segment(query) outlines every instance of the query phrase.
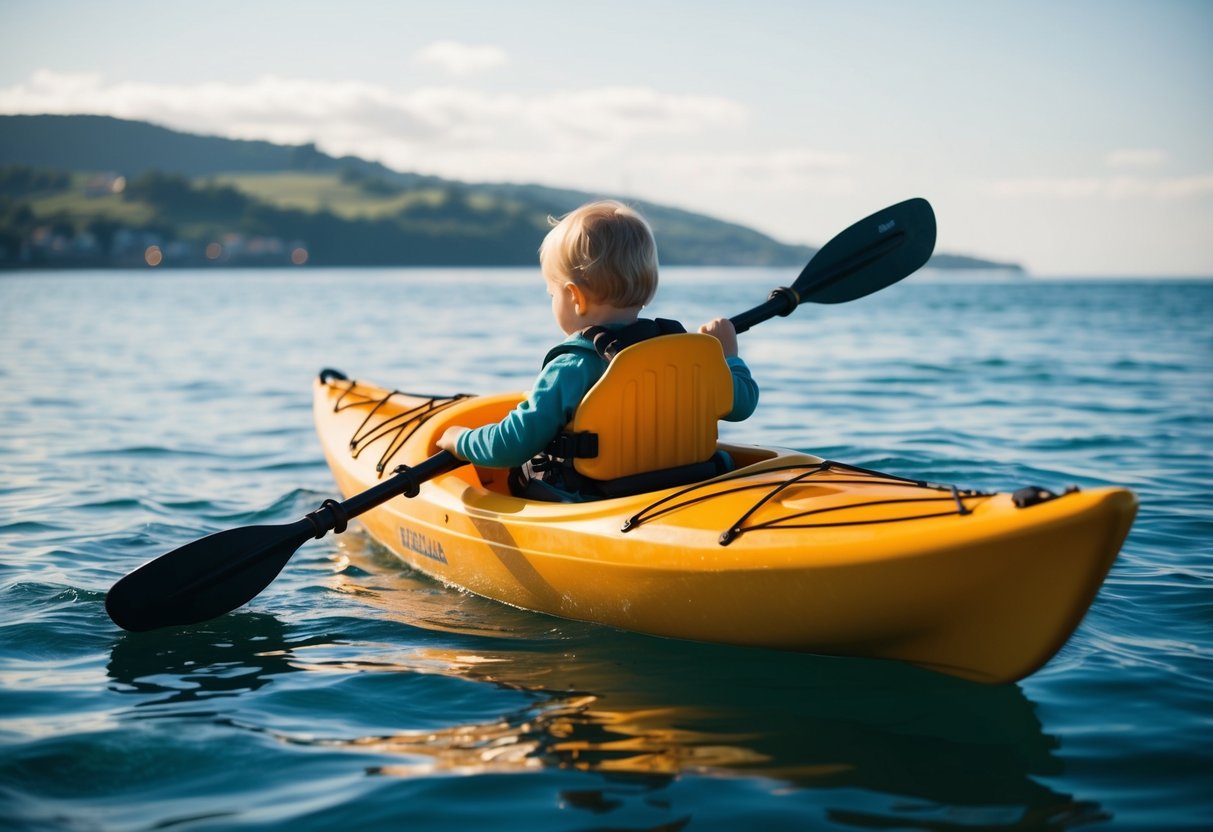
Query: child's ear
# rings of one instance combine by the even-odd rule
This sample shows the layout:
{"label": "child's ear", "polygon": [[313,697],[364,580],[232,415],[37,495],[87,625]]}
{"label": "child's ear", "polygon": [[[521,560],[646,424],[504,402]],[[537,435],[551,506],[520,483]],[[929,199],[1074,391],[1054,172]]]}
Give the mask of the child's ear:
{"label": "child's ear", "polygon": [[584,290],[576,284],[570,281],[565,284],[564,288],[573,307],[575,312],[580,315],[584,315],[588,311],[588,307]]}

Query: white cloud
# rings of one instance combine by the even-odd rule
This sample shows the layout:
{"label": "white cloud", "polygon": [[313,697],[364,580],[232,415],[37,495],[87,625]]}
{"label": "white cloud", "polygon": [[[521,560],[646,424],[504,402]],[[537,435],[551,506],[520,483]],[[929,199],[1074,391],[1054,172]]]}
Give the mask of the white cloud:
{"label": "white cloud", "polygon": [[1213,173],[1180,177],[1150,177],[1134,175],[1073,177],[1038,177],[998,180],[985,183],[979,189],[989,196],[1003,198],[1092,199],[1115,200],[1138,199],[1152,199],[1165,201],[1213,195]]}
{"label": "white cloud", "polygon": [[1078,198],[1096,196],[1101,189],[1101,180],[1096,177],[1031,177],[1029,178],[996,180],[985,185],[984,190],[991,196],[1012,198],[1035,197],[1062,198]]}
{"label": "white cloud", "polygon": [[706,128],[737,127],[745,121],[746,110],[734,101],[717,96],[673,95],[642,87],[606,87],[539,96],[519,102],[521,111],[534,130],[544,132],[565,145],[611,145],[636,139],[646,135],[693,133]]}
{"label": "white cloud", "polygon": [[1213,195],[1213,174],[1184,177],[1177,177],[1164,180],[1157,184],[1158,197],[1165,199],[1177,199],[1207,195]]}
{"label": "white cloud", "polygon": [[[702,146],[746,125],[748,111],[737,102],[721,96],[672,94],[646,87],[604,87],[528,95],[489,92],[469,86],[427,87],[403,90],[361,81],[323,81],[264,76],[246,83],[165,84],[140,82],[107,82],[100,75],[59,73],[41,70],[23,82],[0,88],[0,113],[94,113],[148,121],[186,131],[291,144],[314,142],[327,153],[360,155],[400,169],[460,178],[546,182],[574,187],[615,190],[622,185],[636,184],[650,172],[717,167],[740,172],[748,166],[769,179],[781,171],[834,165],[841,159],[800,150],[771,158],[730,157],[714,163]],[[698,147],[700,158],[686,151]]]}
{"label": "white cloud", "polygon": [[697,187],[721,190],[762,192],[802,190],[819,195],[835,195],[853,192],[857,186],[854,159],[847,154],[819,151],[807,148],[787,148],[761,152],[713,152],[673,153],[660,160],[649,175],[656,178],[669,177],[695,183]]}
{"label": "white cloud", "polygon": [[1167,154],[1163,151],[1158,149],[1125,148],[1109,151],[1105,156],[1105,164],[1112,168],[1144,168],[1159,167],[1167,161]]}
{"label": "white cloud", "polygon": [[491,93],[468,87],[430,87],[404,91],[362,81],[320,81],[263,76],[249,83],[216,82],[180,85],[129,82],[107,83],[98,75],[66,74],[41,70],[27,81],[0,89],[0,113],[93,113],[148,120],[169,126],[235,137],[295,142],[314,141],[334,152],[361,152],[360,143],[397,144],[402,151],[425,146],[514,144],[544,152],[554,145],[599,146],[631,141],[654,135],[691,134],[710,129],[737,127],[745,121],[746,109],[723,97],[669,94],[643,87],[610,87],[535,95]]}
{"label": "white cloud", "polygon": [[509,62],[507,53],[500,48],[489,45],[471,45],[449,40],[443,40],[431,44],[417,52],[412,59],[418,65],[435,67],[456,76],[466,76],[504,66]]}

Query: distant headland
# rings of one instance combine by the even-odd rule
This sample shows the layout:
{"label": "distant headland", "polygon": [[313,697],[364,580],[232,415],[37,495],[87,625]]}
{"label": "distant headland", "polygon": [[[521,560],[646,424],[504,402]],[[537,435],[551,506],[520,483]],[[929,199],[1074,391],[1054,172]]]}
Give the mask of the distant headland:
{"label": "distant headland", "polygon": [[[0,268],[91,268],[149,266],[514,266],[535,264],[536,242],[548,228],[547,217],[565,213],[596,194],[527,184],[469,183],[399,171],[356,157],[332,157],[309,145],[292,146],[189,134],[146,123],[92,115],[0,116]],[[785,244],[747,227],[671,207],[638,201],[661,241],[661,260],[666,265],[801,266],[815,253],[812,247]],[[943,269],[993,269],[1023,271],[1019,265],[937,253],[928,265]]]}

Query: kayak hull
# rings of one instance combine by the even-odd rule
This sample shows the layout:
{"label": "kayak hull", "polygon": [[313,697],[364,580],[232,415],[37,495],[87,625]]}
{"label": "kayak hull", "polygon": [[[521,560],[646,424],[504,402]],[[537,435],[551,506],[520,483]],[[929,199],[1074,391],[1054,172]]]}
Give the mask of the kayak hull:
{"label": "kayak hull", "polygon": [[[1020,679],[1047,663],[1078,626],[1112,564],[1135,516],[1136,498],[1126,489],[1106,488],[1068,494],[1023,509],[1009,495],[961,492],[841,465],[794,451],[726,444],[739,469],[700,486],[578,504],[531,502],[508,495],[504,471],[466,466],[422,484],[417,498],[396,498],[360,517],[371,536],[414,568],[450,585],[524,609],[661,636],[749,646],[900,660],[976,681],[999,683]],[[417,396],[327,376],[315,386],[314,409],[318,433],[338,487],[347,497],[373,486],[398,465],[415,465],[437,451],[436,440],[451,425],[475,426],[497,420],[519,401],[520,394],[458,398]]]}

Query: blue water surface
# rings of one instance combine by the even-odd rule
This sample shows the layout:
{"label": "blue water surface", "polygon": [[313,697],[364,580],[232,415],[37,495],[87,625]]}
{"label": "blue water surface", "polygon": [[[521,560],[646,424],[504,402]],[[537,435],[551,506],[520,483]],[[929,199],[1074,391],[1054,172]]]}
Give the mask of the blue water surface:
{"label": "blue water surface", "polygon": [[[890,662],[810,656],[669,641],[520,611],[443,587],[404,568],[358,528],[304,546],[276,581],[247,607],[207,624],[139,635],[120,632],[103,612],[105,590],[132,567],[212,531],[295,520],[335,492],[311,425],[310,380],[322,366],[423,394],[524,389],[557,332],[536,270],[271,270],[0,273],[0,828],[41,830],[508,829],[528,830],[947,829],[1206,829],[1213,821],[1213,429],[1213,282],[1052,280],[923,274],[853,304],[805,307],[742,336],[742,350],[764,390],[757,415],[724,431],[729,439],[782,445],[893,473],[980,488],[1129,485],[1143,504],[1135,527],[1084,623],[1054,661],[1018,685],[982,686]],[[693,323],[750,307],[795,276],[778,270],[668,269],[652,313]]]}

